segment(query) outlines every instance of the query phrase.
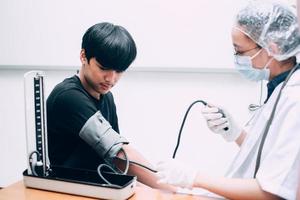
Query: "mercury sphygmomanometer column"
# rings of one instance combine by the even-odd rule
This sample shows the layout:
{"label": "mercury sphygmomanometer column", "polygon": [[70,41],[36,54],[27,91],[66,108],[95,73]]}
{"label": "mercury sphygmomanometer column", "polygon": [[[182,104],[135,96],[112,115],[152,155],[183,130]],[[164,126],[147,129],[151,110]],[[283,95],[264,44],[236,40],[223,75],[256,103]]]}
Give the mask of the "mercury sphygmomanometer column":
{"label": "mercury sphygmomanometer column", "polygon": [[48,156],[47,137],[46,109],[45,103],[44,92],[44,73],[41,71],[29,71],[24,76],[24,87],[25,109],[26,139],[27,145],[28,167],[28,174],[38,176],[47,176],[49,171],[50,163]]}

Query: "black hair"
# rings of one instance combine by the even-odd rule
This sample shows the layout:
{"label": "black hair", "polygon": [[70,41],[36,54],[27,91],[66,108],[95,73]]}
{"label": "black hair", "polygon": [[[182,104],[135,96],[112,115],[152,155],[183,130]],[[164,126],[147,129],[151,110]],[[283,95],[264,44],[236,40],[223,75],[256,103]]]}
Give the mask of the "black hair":
{"label": "black hair", "polygon": [[93,57],[106,69],[111,69],[116,71],[121,72],[125,71],[134,60],[137,54],[136,45],[132,37],[126,29],[121,26],[115,25],[107,22],[103,22],[94,25],[87,30],[84,35],[82,39],[82,43],[81,47],[84,49],[86,57],[88,61]]}

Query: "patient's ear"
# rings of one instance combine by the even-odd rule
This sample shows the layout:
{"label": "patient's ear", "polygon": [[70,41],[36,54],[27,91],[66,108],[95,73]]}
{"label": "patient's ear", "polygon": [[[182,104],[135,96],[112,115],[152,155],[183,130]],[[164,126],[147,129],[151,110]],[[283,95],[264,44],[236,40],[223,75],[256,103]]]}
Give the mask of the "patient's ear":
{"label": "patient's ear", "polygon": [[80,54],[80,59],[83,65],[84,64],[88,61],[87,60],[85,53],[85,50],[83,49],[81,49]]}

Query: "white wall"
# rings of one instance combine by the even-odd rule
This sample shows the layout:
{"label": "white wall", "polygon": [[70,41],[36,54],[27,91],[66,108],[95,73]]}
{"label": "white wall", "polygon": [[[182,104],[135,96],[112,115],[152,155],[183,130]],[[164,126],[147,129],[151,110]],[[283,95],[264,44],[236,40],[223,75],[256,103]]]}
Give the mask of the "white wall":
{"label": "white wall", "polygon": [[[76,67],[79,63],[78,56],[80,49],[80,43],[83,32],[91,25],[103,21],[108,21],[125,26],[132,34],[138,45],[138,56],[133,66],[136,70],[128,72],[113,90],[118,108],[121,132],[153,163],[165,158],[170,158],[174,148],[182,119],[187,108],[195,99],[202,99],[227,108],[236,118],[240,122],[245,121],[249,115],[247,108],[248,104],[257,102],[259,98],[259,86],[244,80],[232,70],[232,49],[230,39],[231,18],[234,10],[241,0],[219,1],[182,1],[178,0],[156,1],[129,0],[123,2],[119,1],[89,0],[82,1],[62,0],[41,1],[33,0],[24,1],[14,0],[0,0],[0,7],[0,95],[0,187],[5,186],[22,178],[21,173],[26,167],[26,154],[23,85],[23,75],[28,68],[48,69],[46,87],[48,94],[57,82],[75,73]],[[182,143],[178,152],[178,159],[189,162],[210,173],[222,174],[225,170],[237,149],[233,144],[227,144],[219,137],[210,133],[200,113],[200,105],[195,105],[188,118],[182,137]],[[164,72],[159,70],[168,70]]]}
{"label": "white wall", "polygon": [[[230,68],[232,48],[230,34],[234,14],[236,9],[243,0],[214,1],[208,0],[201,1],[195,0],[184,1],[180,0],[129,0],[125,1],[111,0],[84,0],[79,1],[67,0],[28,0],[24,1],[16,0],[0,0],[0,22],[1,26],[0,49],[0,65],[54,65],[73,66],[77,65],[77,57],[80,49],[82,36],[88,27],[99,22],[107,21],[124,26],[131,33],[137,44],[139,55],[133,67],[167,67],[172,68],[176,67],[215,68]],[[223,58],[212,61],[217,52]],[[199,51],[203,51],[204,56],[199,60]],[[14,54],[14,59],[10,58]]]}
{"label": "white wall", "polygon": [[[154,164],[159,160],[171,157],[175,146],[180,125],[187,107],[196,99],[202,99],[224,107],[240,122],[244,122],[248,117],[247,105],[258,102],[259,90],[259,85],[243,80],[237,73],[205,73],[197,72],[193,73],[159,72],[142,72],[128,71],[113,90],[119,116],[121,133],[143,154]],[[26,152],[23,87],[23,75],[26,70],[9,70],[1,69],[0,74],[0,158],[1,162],[0,169],[0,187],[10,184],[22,178],[22,172],[26,167]],[[223,174],[227,167],[238,148],[233,144],[226,143],[219,137],[209,132],[205,122],[200,113],[201,105],[195,105],[188,118],[182,134],[182,140],[176,158],[188,162],[209,173]],[[73,75],[75,71],[46,71],[46,94],[50,92],[55,85],[66,77]]]}

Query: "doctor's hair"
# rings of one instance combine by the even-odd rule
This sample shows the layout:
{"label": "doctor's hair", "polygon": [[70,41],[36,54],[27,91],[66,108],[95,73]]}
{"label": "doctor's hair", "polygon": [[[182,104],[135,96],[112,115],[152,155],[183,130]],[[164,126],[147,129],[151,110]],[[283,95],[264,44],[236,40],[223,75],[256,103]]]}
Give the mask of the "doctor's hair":
{"label": "doctor's hair", "polygon": [[118,72],[122,72],[126,70],[134,60],[136,57],[137,52],[136,45],[132,37],[126,29],[121,26],[116,25],[107,22],[103,22],[94,25],[87,30],[84,35],[82,39],[82,43],[81,48],[84,49],[88,63],[91,58],[95,58],[104,68],[110,70],[114,70]]}

